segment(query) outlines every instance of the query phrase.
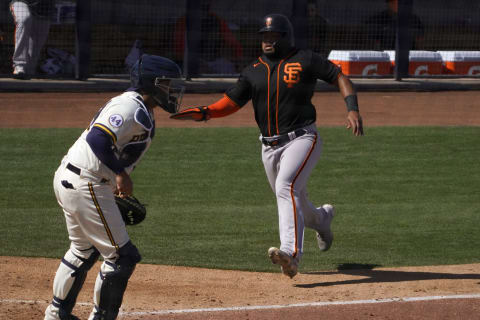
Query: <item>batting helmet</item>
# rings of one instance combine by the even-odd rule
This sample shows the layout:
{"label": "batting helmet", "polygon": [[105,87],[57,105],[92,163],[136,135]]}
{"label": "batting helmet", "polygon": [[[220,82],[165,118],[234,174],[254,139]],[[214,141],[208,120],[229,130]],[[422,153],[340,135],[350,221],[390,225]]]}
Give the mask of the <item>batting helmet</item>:
{"label": "batting helmet", "polygon": [[170,113],[176,113],[179,109],[184,90],[184,86],[173,86],[174,79],[180,79],[181,75],[181,69],[176,63],[164,57],[154,55],[142,54],[132,68],[130,75],[131,86],[130,90],[140,90],[151,95],[160,107]]}
{"label": "batting helmet", "polygon": [[263,20],[263,27],[259,31],[259,33],[272,32],[280,32],[283,36],[282,40],[283,40],[291,47],[295,46],[293,27],[291,23],[287,17],[281,14],[270,14],[265,16]]}

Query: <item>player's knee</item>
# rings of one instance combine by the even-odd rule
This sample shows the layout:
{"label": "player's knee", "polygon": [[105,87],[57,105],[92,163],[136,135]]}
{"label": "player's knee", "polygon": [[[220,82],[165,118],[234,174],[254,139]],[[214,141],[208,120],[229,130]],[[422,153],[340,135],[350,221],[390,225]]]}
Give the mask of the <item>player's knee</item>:
{"label": "player's knee", "polygon": [[106,261],[102,266],[101,271],[103,278],[129,278],[133,272],[137,263],[141,261],[141,256],[138,250],[134,244],[130,241],[118,250],[118,257],[114,263]]}
{"label": "player's knee", "polygon": [[98,259],[100,254],[98,250],[94,247],[92,247],[88,250],[84,250],[82,251],[71,248],[67,253],[64,258],[65,260],[67,257],[67,255],[73,259],[74,260],[80,260],[82,264],[78,267],[82,270],[79,271],[89,271]]}
{"label": "player's knee", "polygon": [[93,247],[91,249],[78,253],[72,249],[68,250],[64,257],[62,259],[61,263],[64,269],[69,270],[69,273],[71,273],[71,277],[74,278],[80,275],[80,276],[87,273],[98,259],[99,253],[97,249]]}
{"label": "player's knee", "polygon": [[275,193],[277,198],[283,198],[290,199],[291,197],[291,192],[293,191],[292,184],[291,182],[278,180],[277,181],[275,185]]}
{"label": "player's knee", "polygon": [[83,251],[78,255],[74,253],[74,249],[69,249],[62,259],[61,263],[57,271],[54,282],[54,295],[52,303],[54,307],[59,309],[59,313],[67,315],[70,314],[74,306],[78,295],[82,287],[88,272],[98,259],[100,253],[93,247],[89,250]]}
{"label": "player's knee", "polygon": [[128,241],[125,245],[120,248],[118,252],[119,256],[116,263],[119,264],[131,264],[135,265],[139,262],[141,261],[141,256],[136,246],[130,241]]}
{"label": "player's knee", "polygon": [[137,263],[141,261],[141,256],[136,246],[130,241],[118,250],[119,257],[117,259],[115,263],[115,272],[117,272],[120,277],[125,277],[129,278],[135,267]]}

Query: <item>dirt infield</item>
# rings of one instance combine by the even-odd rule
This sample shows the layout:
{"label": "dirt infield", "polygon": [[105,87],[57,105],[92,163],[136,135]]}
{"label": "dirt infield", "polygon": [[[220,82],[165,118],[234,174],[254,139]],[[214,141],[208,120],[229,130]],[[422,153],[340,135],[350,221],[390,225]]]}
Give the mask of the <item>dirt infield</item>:
{"label": "dirt infield", "polygon": [[[449,92],[419,92],[415,93],[397,92],[359,92],[359,103],[365,126],[391,126],[414,125],[480,125],[480,91],[453,91]],[[39,127],[43,128],[54,127],[86,127],[97,110],[117,93],[0,93],[1,109],[0,127]],[[256,126],[251,105],[248,104],[238,112],[228,117],[215,119],[206,123],[193,123],[189,121],[171,121],[166,112],[156,112],[157,127],[201,127]],[[329,92],[315,94],[313,101],[317,109],[317,126],[334,126],[343,125],[345,121],[345,105],[338,93]],[[183,102],[184,106],[208,105],[223,95],[220,94],[189,94],[184,97]]]}
{"label": "dirt infield", "polygon": [[[119,319],[230,319],[234,320],[287,319],[393,319],[480,319],[480,265],[466,265],[364,270],[338,270],[301,274],[291,280],[278,273],[261,273],[150,265],[140,264],[129,283]],[[480,125],[480,92],[473,91],[423,93],[387,92],[377,93],[367,92],[359,94],[360,107],[367,132],[369,126],[436,125]],[[0,93],[0,128],[53,127],[85,127],[95,112],[114,94],[110,93]],[[0,319],[41,319],[44,310],[51,298],[53,278],[60,260],[37,258],[0,257]],[[319,126],[338,126],[344,124],[345,106],[338,93],[316,93],[313,103],[317,106]],[[254,126],[252,107],[247,106],[233,116],[204,123],[171,121],[165,112],[157,112],[156,119],[158,127],[189,126]],[[74,313],[86,320],[91,307],[93,285],[98,264],[90,272]],[[185,96],[184,105],[207,105],[219,98],[221,94],[193,95]]]}
{"label": "dirt infield", "polygon": [[[234,320],[295,319],[309,320],[326,319],[476,319],[480,311],[480,275],[478,265],[467,265],[365,270],[353,270],[322,272],[298,275],[292,280],[278,273],[265,273],[213,270],[194,268],[146,265],[140,264],[131,278],[119,319],[230,319]],[[51,297],[52,283],[59,260],[0,257],[1,285],[0,293],[0,319],[40,319]],[[99,266],[98,262],[89,274],[78,300],[81,304],[75,308],[75,313],[85,320],[91,308],[93,286]],[[406,297],[423,297],[424,300],[398,302],[393,299]],[[437,300],[433,297],[465,295],[466,299],[447,299]],[[296,307],[280,308],[292,304],[303,304]],[[375,303],[374,299],[387,299],[382,303]],[[219,308],[218,310],[202,311],[201,309]],[[354,303],[360,300],[369,300],[362,304]],[[466,295],[479,294],[473,298]],[[169,314],[165,310],[177,312]]]}

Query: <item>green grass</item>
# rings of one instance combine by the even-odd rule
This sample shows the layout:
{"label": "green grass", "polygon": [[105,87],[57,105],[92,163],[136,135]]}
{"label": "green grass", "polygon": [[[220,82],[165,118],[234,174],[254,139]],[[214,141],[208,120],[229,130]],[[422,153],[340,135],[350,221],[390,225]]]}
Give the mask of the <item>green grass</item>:
{"label": "green grass", "polygon": [[[478,251],[480,243],[480,127],[385,127],[368,129],[365,137],[356,138],[343,128],[320,128],[324,143],[324,152],[308,183],[310,199],[316,204],[334,203],[338,213],[334,221],[335,241],[330,252],[322,253],[317,250],[313,231],[306,229],[304,257],[301,266],[302,272],[334,269],[341,264],[370,264],[386,266],[455,264],[480,262]],[[267,181],[261,162],[257,128],[164,129],[160,128],[150,150],[133,175],[135,194],[148,205],[148,217],[142,224],[128,228],[131,237],[142,253],[144,263],[262,271],[278,271],[265,256],[268,247],[279,244],[276,203]],[[55,199],[52,188],[53,174],[62,157],[80,133],[80,129],[1,129],[0,160],[2,180],[0,187],[0,255],[61,257],[68,247],[68,238],[62,213]]]}

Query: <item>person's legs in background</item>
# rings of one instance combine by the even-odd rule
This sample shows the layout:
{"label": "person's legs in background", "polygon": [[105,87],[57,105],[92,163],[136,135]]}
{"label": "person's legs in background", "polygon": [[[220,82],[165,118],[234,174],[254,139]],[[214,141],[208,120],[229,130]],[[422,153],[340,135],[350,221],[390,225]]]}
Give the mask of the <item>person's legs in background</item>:
{"label": "person's legs in background", "polygon": [[11,4],[10,9],[15,22],[15,49],[12,57],[13,65],[13,76],[16,78],[26,78],[27,66],[29,58],[30,38],[30,34],[32,27],[32,14],[27,4],[20,1],[16,1]]}

